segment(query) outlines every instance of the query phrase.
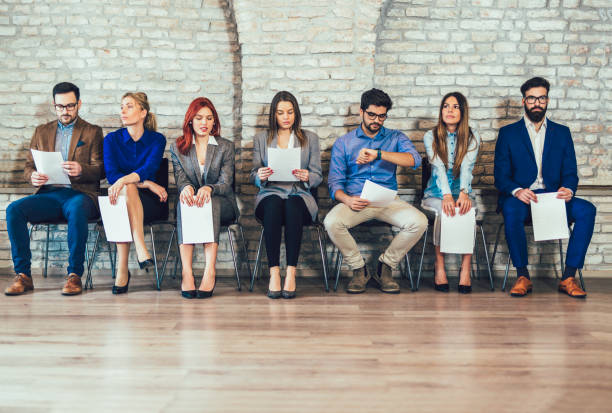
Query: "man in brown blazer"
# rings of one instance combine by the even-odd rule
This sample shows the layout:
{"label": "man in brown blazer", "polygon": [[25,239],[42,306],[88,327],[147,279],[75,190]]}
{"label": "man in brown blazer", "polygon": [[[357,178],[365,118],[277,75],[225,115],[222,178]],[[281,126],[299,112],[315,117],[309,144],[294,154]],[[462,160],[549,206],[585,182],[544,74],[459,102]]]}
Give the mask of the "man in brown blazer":
{"label": "man in brown blazer", "polygon": [[65,295],[76,295],[82,292],[81,277],[84,271],[85,248],[88,231],[88,219],[94,219],[99,215],[97,200],[101,180],[104,176],[103,155],[103,133],[100,127],[87,123],[77,115],[81,105],[79,88],[72,83],[62,82],[53,87],[53,106],[59,119],[37,127],[30,143],[30,149],[48,152],[60,152],[64,161],[61,165],[71,181],[71,185],[56,185],[46,184],[49,178],[36,170],[31,151],[28,151],[24,174],[26,180],[36,188],[35,194],[13,202],[6,209],[7,230],[11,244],[12,257],[16,276],[12,284],[5,289],[5,295],[19,295],[34,289],[31,274],[31,253],[27,223],[67,221],[68,229],[69,262],[67,269],[68,276],[61,293]]}

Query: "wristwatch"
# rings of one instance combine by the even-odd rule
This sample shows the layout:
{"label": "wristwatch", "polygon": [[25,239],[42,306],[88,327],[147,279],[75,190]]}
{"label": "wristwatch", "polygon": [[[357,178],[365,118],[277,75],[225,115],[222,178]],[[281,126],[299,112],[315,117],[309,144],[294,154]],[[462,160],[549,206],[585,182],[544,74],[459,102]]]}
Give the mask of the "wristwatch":
{"label": "wristwatch", "polygon": [[379,147],[377,150],[377,156],[376,160],[381,160],[382,156],[382,151]]}

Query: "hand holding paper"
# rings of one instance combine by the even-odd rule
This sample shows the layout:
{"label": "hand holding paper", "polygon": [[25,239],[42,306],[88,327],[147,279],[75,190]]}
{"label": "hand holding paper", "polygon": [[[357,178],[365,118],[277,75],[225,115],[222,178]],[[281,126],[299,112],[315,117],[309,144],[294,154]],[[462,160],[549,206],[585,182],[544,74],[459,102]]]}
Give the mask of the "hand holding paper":
{"label": "hand holding paper", "polygon": [[277,148],[268,148],[268,166],[272,169],[273,173],[267,178],[271,181],[295,182],[299,180],[293,174],[294,170],[300,169],[300,164],[301,148],[289,148],[285,149]]}
{"label": "hand holding paper", "polygon": [[456,206],[454,216],[450,216],[443,213],[438,219],[441,219],[440,250],[443,253],[466,254],[472,254],[475,240],[475,209],[471,208],[468,212],[463,215],[459,215],[459,208]]}
{"label": "hand holding paper", "polygon": [[537,193],[538,202],[531,202],[531,209],[534,237],[534,241],[565,239],[569,238],[569,234],[567,222],[566,207],[564,199],[557,198],[557,193],[552,192],[550,193]]}
{"label": "hand holding paper", "polygon": [[108,196],[99,196],[98,198],[101,215],[106,235],[107,240],[111,242],[131,242],[133,241],[129,220],[126,200],[125,196],[119,196],[115,205],[112,205]]}
{"label": "hand holding paper", "polygon": [[38,173],[46,175],[48,178],[46,184],[70,185],[71,183],[68,176],[64,170],[62,165],[64,161],[60,152],[47,152],[31,149],[33,159]]}
{"label": "hand holding paper", "polygon": [[183,244],[196,244],[214,242],[214,236],[212,216],[212,202],[205,202],[202,207],[198,207],[197,205],[189,206],[183,203],[180,204],[181,211],[182,237]]}
{"label": "hand holding paper", "polygon": [[395,199],[397,195],[397,191],[386,188],[373,182],[369,180],[366,180],[363,187],[360,197],[369,201],[371,206],[379,207],[383,207],[389,204]]}

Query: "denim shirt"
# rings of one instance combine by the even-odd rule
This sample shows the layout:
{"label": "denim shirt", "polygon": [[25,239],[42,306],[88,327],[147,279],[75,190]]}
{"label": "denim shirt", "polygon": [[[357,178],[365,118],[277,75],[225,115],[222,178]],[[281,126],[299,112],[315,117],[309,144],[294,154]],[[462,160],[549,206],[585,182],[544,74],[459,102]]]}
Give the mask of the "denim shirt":
{"label": "denim shirt", "polygon": [[342,136],[335,141],[332,149],[328,179],[328,184],[331,198],[335,200],[335,192],[341,189],[347,194],[353,196],[359,196],[367,179],[387,188],[394,190],[398,189],[396,177],[397,165],[383,160],[376,160],[364,165],[357,164],[356,160],[361,148],[379,149],[388,152],[410,153],[414,159],[413,170],[421,165],[421,158],[418,152],[408,137],[400,131],[381,127],[377,135],[373,138],[368,138],[360,127]]}
{"label": "denim shirt", "polygon": [[447,194],[451,194],[456,197],[463,188],[469,195],[472,191],[471,184],[473,177],[472,173],[476,160],[480,143],[481,141],[478,132],[472,129],[474,137],[470,142],[468,150],[461,164],[459,177],[455,178],[453,174],[453,169],[456,151],[456,133],[447,133],[447,149],[449,158],[447,170],[442,160],[438,157],[434,158],[433,145],[434,136],[431,129],[425,135],[423,139],[426,152],[432,167],[432,173],[424,193],[424,198],[428,198],[432,197],[441,198]]}

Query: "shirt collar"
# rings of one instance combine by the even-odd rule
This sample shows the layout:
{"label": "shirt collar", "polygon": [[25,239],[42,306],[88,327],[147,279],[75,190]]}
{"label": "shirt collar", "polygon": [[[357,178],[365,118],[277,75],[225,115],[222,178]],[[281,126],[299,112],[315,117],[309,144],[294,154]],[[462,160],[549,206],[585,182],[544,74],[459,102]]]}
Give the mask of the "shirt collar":
{"label": "shirt collar", "polygon": [[[213,145],[218,146],[218,143],[214,136],[210,135],[209,136],[208,145]],[[193,139],[192,144],[192,146],[195,146],[195,139]]]}
{"label": "shirt collar", "polygon": [[[530,129],[534,131],[535,133],[535,124],[528,118],[526,114],[524,114],[523,118],[526,126],[528,130]],[[545,131],[547,128],[547,119],[548,118],[544,117],[544,120],[541,126],[541,129],[542,127]]]}
{"label": "shirt collar", "polygon": [[122,131],[123,142],[127,144],[130,141],[137,143],[138,142],[145,142],[147,139],[149,132],[149,130],[145,128],[143,134],[139,140],[137,141],[133,141],[133,140],[129,133],[127,128],[123,128]]}
{"label": "shirt collar", "polygon": [[367,136],[363,130],[361,125],[357,128],[356,133],[357,137],[371,140],[375,140],[384,139],[386,136],[386,129],[382,125],[379,131],[375,136],[374,138],[369,138],[371,137]]}
{"label": "shirt collar", "polygon": [[58,128],[61,130],[65,130],[72,129],[74,126],[77,120],[77,118],[75,118],[75,120],[71,123],[67,125],[62,124],[58,119]]}

